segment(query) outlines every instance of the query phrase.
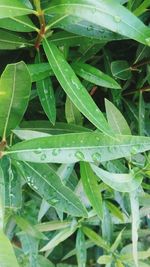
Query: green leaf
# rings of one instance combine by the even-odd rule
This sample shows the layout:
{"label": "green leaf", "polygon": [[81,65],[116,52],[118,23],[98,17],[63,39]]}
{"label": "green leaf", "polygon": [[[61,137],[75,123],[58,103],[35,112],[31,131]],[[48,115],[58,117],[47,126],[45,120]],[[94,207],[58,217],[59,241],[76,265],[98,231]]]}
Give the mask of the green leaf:
{"label": "green leaf", "polygon": [[7,29],[11,31],[22,32],[27,32],[38,31],[38,30],[34,24],[33,23],[31,19],[27,16],[23,16],[19,17],[20,16],[16,17],[6,18],[0,19],[0,28],[2,28]]}
{"label": "green leaf", "polygon": [[117,135],[113,138],[103,134],[91,132],[85,133],[79,133],[65,134],[46,137],[38,138],[21,142],[13,146],[7,151],[3,151],[1,155],[10,155],[10,157],[19,160],[25,161],[47,163],[45,162],[67,163],[71,163],[80,161],[86,161],[93,162],[102,161],[100,162],[126,157],[150,150],[150,138],[148,137],[133,136]]}
{"label": "green leaf", "polygon": [[46,245],[40,250],[41,252],[51,250],[59,244],[65,240],[75,232],[77,225],[74,225],[73,227],[62,230],[60,232],[56,233],[56,235],[51,239],[47,245]]}
{"label": "green leaf", "polygon": [[111,69],[113,76],[122,80],[126,80],[131,78],[131,70],[129,65],[127,61],[123,60],[116,60],[118,61],[113,61],[111,64]]}
{"label": "green leaf", "polygon": [[139,123],[139,135],[144,135],[145,133],[145,104],[143,96],[143,92],[140,92],[139,95],[139,121],[138,119]]}
{"label": "green leaf", "polygon": [[49,203],[57,209],[70,214],[73,216],[80,216],[87,217],[87,213],[85,208],[82,204],[81,202],[76,196],[68,187],[64,186],[60,178],[53,169],[49,166],[45,164],[29,164],[24,162],[18,163],[20,162],[16,163],[20,171],[24,178],[27,182],[30,187],[35,191]]}
{"label": "green leaf", "polygon": [[102,255],[104,256],[100,256],[97,261],[99,265],[100,264],[109,264],[112,260],[112,256],[110,255]]}
{"label": "green leaf", "polygon": [[90,22],[106,28],[112,31],[116,32],[120,34],[128,37],[142,43],[149,45],[150,41],[149,40],[150,30],[135,16],[124,7],[122,6],[114,0],[105,0],[101,1],[91,0],[75,0],[71,1],[65,0],[53,0],[49,6],[49,7],[45,9],[45,14],[66,14],[78,17],[86,20]]}
{"label": "green leaf", "polygon": [[40,63],[38,64],[28,64],[27,66],[31,76],[32,82],[40,81],[41,80],[50,76],[54,75],[53,71],[51,69],[49,64],[47,63]]}
{"label": "green leaf", "polygon": [[5,139],[7,135],[9,135],[10,131],[18,125],[22,118],[27,107],[28,102],[30,94],[31,86],[31,79],[27,68],[24,62],[18,62],[20,63],[12,64],[8,65],[5,69],[0,79],[0,119],[1,123],[0,128],[0,136],[1,136]]}
{"label": "green leaf", "polygon": [[[56,108],[54,92],[52,84],[50,77],[46,78],[36,82],[37,91],[41,104],[48,118],[53,125],[55,124],[56,118]],[[39,63],[40,63],[41,59],[40,60],[40,55],[38,52],[36,61]]]}
{"label": "green leaf", "polygon": [[104,87],[115,89],[121,89],[120,85],[112,78],[98,69],[88,64],[82,63],[78,62],[80,63],[74,63],[72,66],[77,75],[82,78],[96,85],[98,85]]}
{"label": "green leaf", "polygon": [[112,214],[113,215],[117,218],[119,218],[123,223],[124,221],[124,219],[123,214],[117,206],[112,203],[108,201],[105,201],[106,205]]}
{"label": "green leaf", "polygon": [[125,267],[125,266],[118,258],[116,261],[116,265],[114,266],[119,267]]}
{"label": "green leaf", "polygon": [[149,8],[150,4],[149,0],[146,0],[142,1],[142,2],[139,7],[136,8],[133,13],[137,16],[139,16],[145,12],[146,11],[148,11],[148,6]]}
{"label": "green leaf", "polygon": [[108,135],[111,135],[111,130],[108,125],[103,115],[94,102],[86,90],[76,76],[74,72],[63,56],[63,55],[55,45],[49,42],[45,39],[44,38],[43,44],[45,52],[47,56],[49,62],[56,76],[62,87],[76,107],[100,130]]}
{"label": "green leaf", "polygon": [[91,166],[93,170],[100,179],[105,183],[115,190],[119,191],[120,192],[131,192],[138,188],[142,181],[143,177],[141,174],[130,172],[131,173],[125,174],[111,173],[104,170],[98,167],[93,164],[91,164]]}
{"label": "green leaf", "polygon": [[28,221],[24,218],[20,216],[16,215],[12,217],[14,218],[14,219],[17,224],[21,230],[27,233],[28,235],[33,237],[39,239],[47,240],[47,237],[39,231],[38,230],[37,228],[29,223],[29,221]]}
{"label": "green leaf", "polygon": [[39,243],[39,239],[33,237],[29,235],[25,232],[22,231],[17,233],[17,237],[18,237],[21,243],[21,247],[24,254],[24,255],[28,255],[29,266],[37,266],[38,247]]}
{"label": "green leaf", "polygon": [[8,0],[1,0],[0,3],[0,18],[10,17],[21,16],[23,15],[35,13],[32,9],[26,8],[28,7],[21,2],[22,1],[16,0],[12,0],[14,1]]}
{"label": "green leaf", "polygon": [[29,130],[19,130],[15,129],[17,130],[12,130],[12,131],[19,139],[24,140],[28,140],[40,137],[43,137],[50,136],[49,134],[41,132]]}
{"label": "green leaf", "polygon": [[67,97],[65,105],[65,113],[66,119],[69,124],[71,123],[73,124],[82,125],[83,121],[83,118],[80,112],[68,97]]}
{"label": "green leaf", "polygon": [[0,230],[3,229],[4,225],[4,221],[5,207],[5,191],[4,176],[3,171],[0,163]]}
{"label": "green leaf", "polygon": [[80,169],[82,182],[84,190],[92,206],[96,212],[100,219],[102,219],[103,215],[102,200],[101,192],[100,192],[97,180],[97,178],[93,171],[91,167],[88,163],[81,162],[80,165]]}
{"label": "green leaf", "polygon": [[[77,251],[76,247],[75,249],[73,249],[66,254],[62,259],[62,260],[66,260],[71,257],[76,255]],[[90,248],[94,246],[94,243],[90,240],[86,240],[85,243],[85,247],[86,249]]]}
{"label": "green leaf", "polygon": [[117,237],[113,244],[112,245],[110,249],[112,253],[114,253],[118,247],[121,242],[122,236],[124,229],[121,231],[120,232]]}
{"label": "green leaf", "polygon": [[32,45],[29,41],[24,38],[19,36],[19,35],[9,32],[5,31],[0,29],[0,50],[12,50],[19,49],[27,47],[32,47]]}
{"label": "green leaf", "polygon": [[51,80],[49,79],[51,78],[46,78],[44,79],[36,82],[37,90],[40,101],[43,108],[46,114],[50,121],[54,126],[56,118],[56,113],[55,98],[53,89]]}
{"label": "green leaf", "polygon": [[71,15],[72,16],[67,16],[64,20],[59,23],[58,23],[57,27],[58,27],[65,30],[65,31],[70,32],[76,34],[77,37],[77,34],[80,40],[80,36],[85,36],[91,38],[95,40],[99,40],[99,42],[106,42],[115,40],[119,40],[126,39],[126,37],[124,37],[114,32],[112,32],[105,28],[95,24],[96,23],[91,23],[91,21],[84,20],[84,19],[82,20],[76,17],[74,17]]}
{"label": "green leaf", "polygon": [[115,106],[114,104],[109,101],[110,100],[105,99],[105,103],[107,119],[110,126],[113,130],[115,134],[130,135],[131,133],[131,131],[125,119],[121,113]]}
{"label": "green leaf", "polygon": [[78,267],[85,267],[86,265],[87,253],[85,245],[85,238],[82,230],[81,228],[77,231],[76,242],[76,249],[77,257]]}
{"label": "green leaf", "polygon": [[98,246],[108,251],[109,251],[109,247],[106,241],[102,239],[102,237],[89,228],[84,226],[83,228],[82,226],[82,229],[85,235],[93,242]]}
{"label": "green leaf", "polygon": [[32,121],[25,121],[21,124],[22,130],[29,130],[43,132],[54,135],[59,134],[63,134],[77,132],[75,133],[86,132],[92,132],[92,130],[88,128],[80,126],[74,124],[70,124],[62,122],[56,122],[55,125],[50,124],[50,122],[45,120],[36,120]]}
{"label": "green leaf", "polygon": [[38,255],[38,267],[42,267],[40,266],[45,267],[55,267],[55,265],[51,263],[48,259],[41,255]]}
{"label": "green leaf", "polygon": [[55,33],[49,38],[48,37],[48,41],[55,44],[57,46],[66,46],[73,47],[81,45],[83,42],[88,43],[91,45],[104,43],[103,41],[99,40],[92,39],[84,36],[80,36],[76,34],[70,33],[64,31],[60,31]]}
{"label": "green leaf", "polygon": [[15,256],[14,251],[11,244],[9,240],[3,232],[4,231],[0,230],[0,244],[1,242],[0,251],[0,260],[1,266],[8,267],[10,267],[10,263],[13,267],[19,267],[17,260]]}
{"label": "green leaf", "polygon": [[138,190],[133,191],[135,192],[130,193],[129,197],[130,197],[131,208],[132,222],[132,250],[134,262],[136,267],[140,266],[138,264],[138,231],[140,224],[139,206],[138,195]]}
{"label": "green leaf", "polygon": [[22,191],[21,178],[17,171],[17,169],[12,164],[12,160],[8,157],[4,157],[2,160],[1,165],[3,169],[4,176],[5,192],[5,206],[8,208],[16,210],[16,209],[20,209],[22,206]]}
{"label": "green leaf", "polygon": [[42,232],[44,232],[58,230],[69,227],[69,225],[70,227],[72,222],[70,221],[56,221],[52,220],[54,221],[46,222],[39,224],[36,225],[36,229],[37,229]]}

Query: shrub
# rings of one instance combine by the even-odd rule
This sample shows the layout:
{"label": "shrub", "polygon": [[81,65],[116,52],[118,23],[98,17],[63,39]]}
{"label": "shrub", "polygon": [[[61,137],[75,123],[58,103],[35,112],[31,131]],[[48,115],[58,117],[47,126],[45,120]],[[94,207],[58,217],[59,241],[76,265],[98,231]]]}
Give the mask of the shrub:
{"label": "shrub", "polygon": [[55,266],[59,267],[80,266],[99,266],[114,267],[131,266],[148,267],[150,263],[149,235],[150,219],[150,198],[149,194],[150,162],[149,152],[150,146],[150,107],[149,103],[150,63],[149,55],[150,49],[150,30],[148,23],[150,16],[148,12],[150,5],[149,1],[113,0],[98,1],[94,0],[32,0],[0,0],[0,43],[1,67],[0,90],[0,217],[0,262],[2,266],[9,267],[27,266],[38,267]]}

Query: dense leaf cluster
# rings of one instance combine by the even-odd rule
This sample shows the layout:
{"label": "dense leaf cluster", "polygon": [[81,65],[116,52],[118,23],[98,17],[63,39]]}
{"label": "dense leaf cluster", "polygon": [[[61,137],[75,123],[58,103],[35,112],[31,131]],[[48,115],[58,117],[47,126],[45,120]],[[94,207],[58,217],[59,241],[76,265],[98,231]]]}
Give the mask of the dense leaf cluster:
{"label": "dense leaf cluster", "polygon": [[1,73],[0,82],[0,265],[7,267],[72,267],[98,266],[115,267],[150,267],[150,194],[150,187],[149,183],[150,175],[150,105],[149,101],[150,81],[150,41],[149,14],[150,0],[51,0],[0,0],[0,52],[1,62],[0,69]]}

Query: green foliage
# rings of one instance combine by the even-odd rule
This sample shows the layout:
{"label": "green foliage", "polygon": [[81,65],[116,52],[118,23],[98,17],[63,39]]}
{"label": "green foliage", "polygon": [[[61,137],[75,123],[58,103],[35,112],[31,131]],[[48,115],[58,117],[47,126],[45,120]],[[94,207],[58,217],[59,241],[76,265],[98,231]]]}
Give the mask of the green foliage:
{"label": "green foliage", "polygon": [[150,188],[149,184],[150,174],[150,106],[149,102],[150,80],[150,29],[148,25],[150,17],[148,10],[150,6],[149,1],[117,0],[98,1],[94,0],[0,0],[0,55],[1,59],[0,74],[0,266],[29,267],[81,267],[102,265],[108,267],[148,267],[150,263],[150,242],[149,238],[150,218]]}

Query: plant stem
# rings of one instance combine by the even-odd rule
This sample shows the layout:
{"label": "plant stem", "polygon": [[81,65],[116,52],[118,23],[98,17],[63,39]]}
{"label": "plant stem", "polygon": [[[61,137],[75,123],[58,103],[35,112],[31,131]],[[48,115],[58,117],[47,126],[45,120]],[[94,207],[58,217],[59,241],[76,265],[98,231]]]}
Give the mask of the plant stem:
{"label": "plant stem", "polygon": [[46,27],[44,13],[42,9],[41,10],[40,0],[34,0],[34,4],[36,8],[37,12],[37,14],[39,21],[40,25],[40,29],[37,36],[35,44],[35,47],[38,51],[39,49],[39,48],[41,41],[42,40],[45,33],[45,29]]}

